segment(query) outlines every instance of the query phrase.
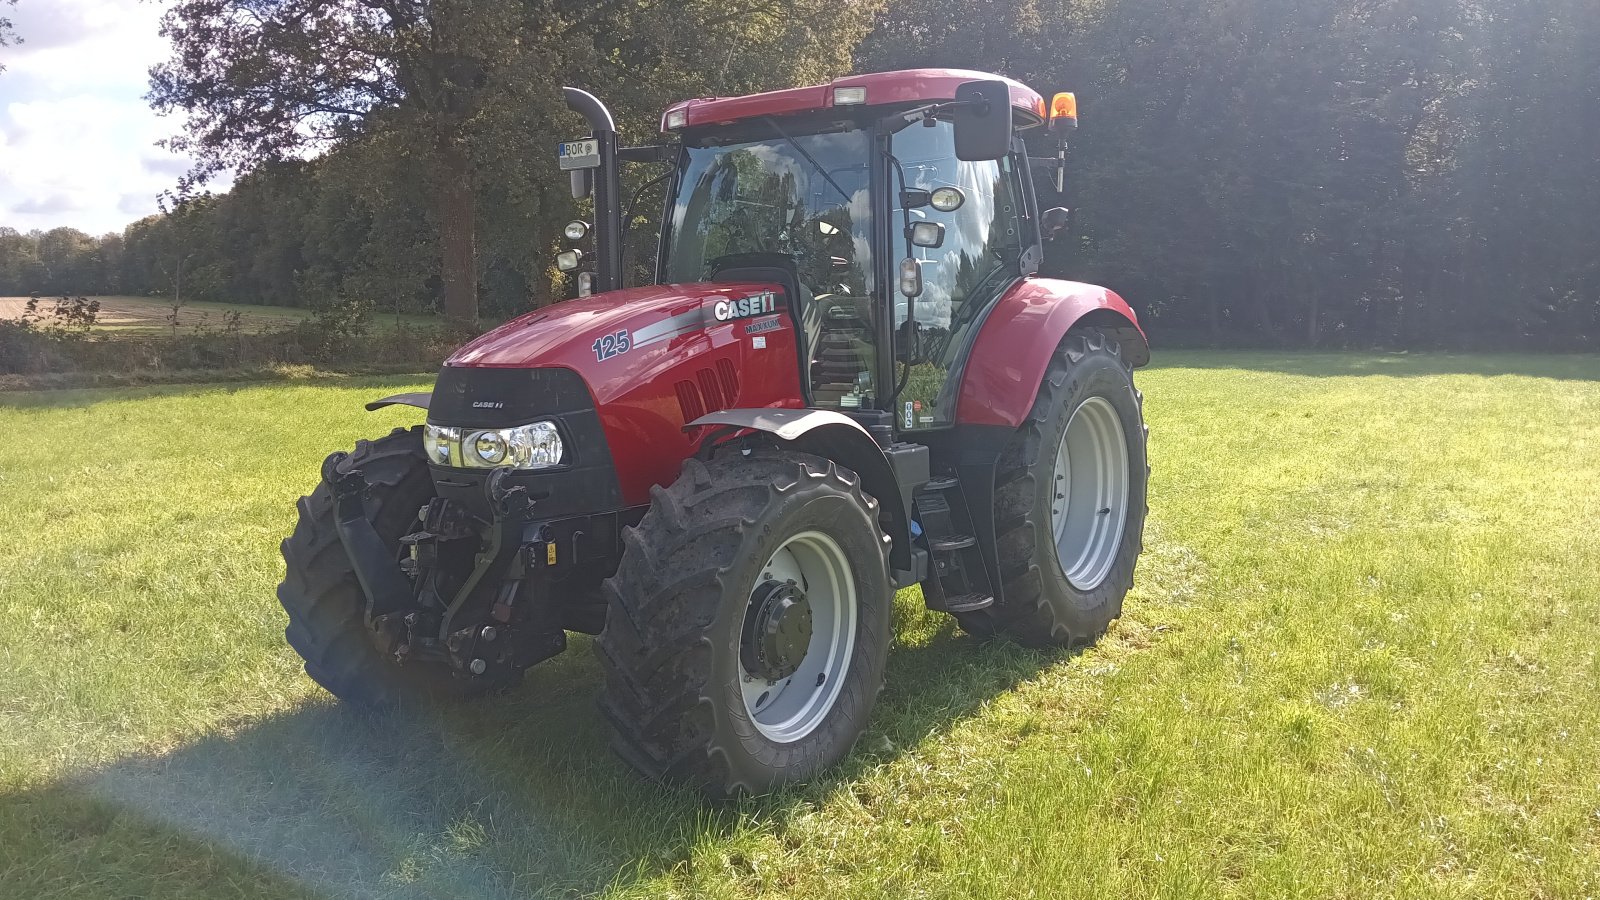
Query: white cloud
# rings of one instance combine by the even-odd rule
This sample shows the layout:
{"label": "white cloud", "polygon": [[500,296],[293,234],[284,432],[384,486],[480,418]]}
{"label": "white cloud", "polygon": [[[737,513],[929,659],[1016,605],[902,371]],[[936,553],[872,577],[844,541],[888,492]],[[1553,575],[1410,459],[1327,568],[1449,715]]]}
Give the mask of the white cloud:
{"label": "white cloud", "polygon": [[157,211],[157,195],[173,187],[188,162],[157,145],[179,129],[179,120],[157,118],[144,101],[149,67],[167,58],[168,47],[157,31],[164,4],[131,0],[21,0],[10,15],[24,44],[8,49],[0,82],[0,223],[24,230],[68,225],[93,233],[121,230],[128,222]]}

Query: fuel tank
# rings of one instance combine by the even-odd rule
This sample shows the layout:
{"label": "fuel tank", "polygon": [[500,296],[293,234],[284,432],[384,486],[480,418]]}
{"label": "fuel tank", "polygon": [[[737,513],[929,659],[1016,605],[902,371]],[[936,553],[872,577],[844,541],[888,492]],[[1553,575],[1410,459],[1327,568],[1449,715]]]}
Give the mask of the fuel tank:
{"label": "fuel tank", "polygon": [[[461,427],[501,427],[556,416],[586,472],[608,462],[623,506],[647,505],[651,485],[671,483],[696,446],[682,426],[706,413],[728,408],[803,407],[795,324],[781,286],[761,282],[643,286],[555,304],[517,318],[465,344],[445,362],[428,416],[432,424]],[[605,448],[583,446],[603,437]]]}

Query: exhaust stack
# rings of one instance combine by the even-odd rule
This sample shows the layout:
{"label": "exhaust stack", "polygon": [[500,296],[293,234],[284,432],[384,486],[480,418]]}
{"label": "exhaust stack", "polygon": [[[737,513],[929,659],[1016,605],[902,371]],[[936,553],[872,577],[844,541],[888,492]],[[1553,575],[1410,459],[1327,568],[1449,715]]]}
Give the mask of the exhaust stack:
{"label": "exhaust stack", "polygon": [[594,202],[596,269],[594,290],[598,293],[622,288],[623,246],[623,231],[618,158],[618,134],[613,116],[603,102],[587,91],[569,86],[563,88],[563,97],[567,106],[585,118],[598,145],[600,164],[594,182]]}

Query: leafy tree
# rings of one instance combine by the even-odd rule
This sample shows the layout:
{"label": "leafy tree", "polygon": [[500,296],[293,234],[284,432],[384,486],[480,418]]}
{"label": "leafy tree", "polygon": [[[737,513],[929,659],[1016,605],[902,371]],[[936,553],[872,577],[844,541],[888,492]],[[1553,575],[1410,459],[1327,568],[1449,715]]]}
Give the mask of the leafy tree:
{"label": "leafy tree", "polygon": [[[21,43],[21,39],[16,35],[12,21],[6,16],[0,15],[0,47]],[[15,6],[17,0],[0,0],[0,6]],[[0,72],[5,71],[5,66],[0,63]]]}
{"label": "leafy tree", "polygon": [[251,0],[181,0],[165,14],[162,33],[173,42],[173,59],[152,69],[151,101],[158,111],[184,110],[189,117],[185,136],[173,142],[177,149],[196,154],[200,162],[185,182],[191,188],[226,168],[246,169],[366,134],[405,135],[409,151],[425,159],[438,211],[443,262],[443,312],[450,318],[470,323],[477,319],[475,206],[472,146],[465,131],[503,80],[501,74],[526,60],[518,40],[524,12],[513,0],[293,0],[264,4]]}

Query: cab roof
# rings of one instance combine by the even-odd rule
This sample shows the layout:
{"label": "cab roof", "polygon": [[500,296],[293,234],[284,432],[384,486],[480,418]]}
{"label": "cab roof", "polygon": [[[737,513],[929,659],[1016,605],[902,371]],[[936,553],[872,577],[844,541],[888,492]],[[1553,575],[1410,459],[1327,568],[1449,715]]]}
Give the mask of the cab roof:
{"label": "cab roof", "polygon": [[[1013,106],[1019,114],[1019,125],[1026,127],[1042,123],[1046,116],[1046,101],[1040,94],[1018,81],[989,73],[956,69],[926,68],[847,76],[825,84],[726,98],[703,98],[684,101],[667,108],[662,118],[662,131],[731,123],[752,117],[792,115],[834,108],[836,92],[841,89],[864,88],[864,100],[841,107],[926,103],[953,100],[958,86],[971,81],[1002,81],[1008,85]],[[684,122],[669,127],[667,122],[681,110]]]}

